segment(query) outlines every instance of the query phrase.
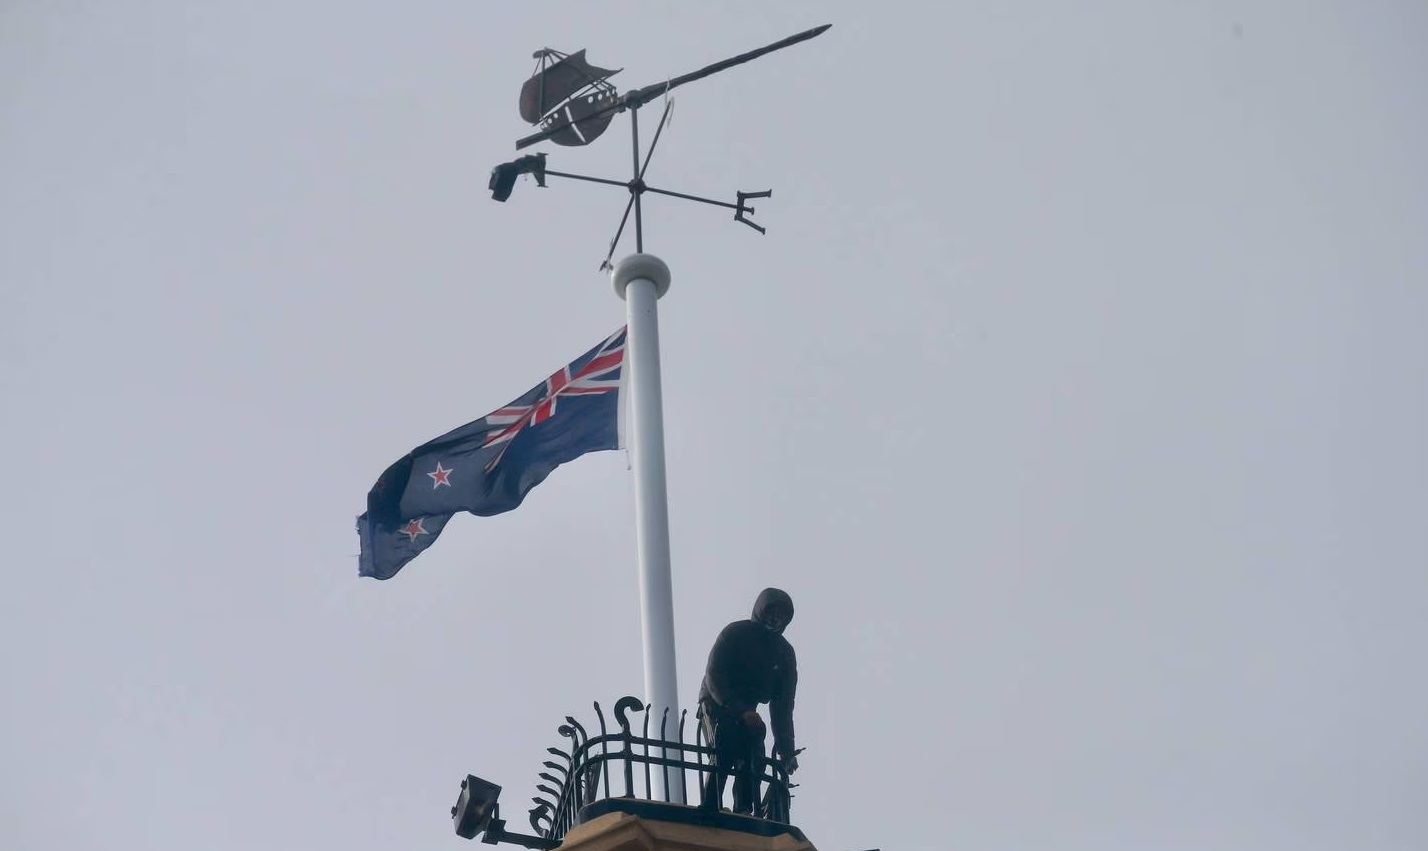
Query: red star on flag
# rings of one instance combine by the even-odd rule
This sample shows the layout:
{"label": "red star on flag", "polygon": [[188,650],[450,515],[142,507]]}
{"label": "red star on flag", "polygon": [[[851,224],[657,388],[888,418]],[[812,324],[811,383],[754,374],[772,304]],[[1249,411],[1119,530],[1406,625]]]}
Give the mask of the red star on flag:
{"label": "red star on flag", "polygon": [[414,541],[418,536],[430,533],[424,529],[422,518],[414,518],[398,531],[402,534],[407,535],[410,541]]}
{"label": "red star on flag", "polygon": [[449,474],[453,472],[454,468],[449,469],[443,468],[439,460],[435,471],[426,474],[434,480],[433,488],[434,490],[439,487],[444,485],[450,487]]}

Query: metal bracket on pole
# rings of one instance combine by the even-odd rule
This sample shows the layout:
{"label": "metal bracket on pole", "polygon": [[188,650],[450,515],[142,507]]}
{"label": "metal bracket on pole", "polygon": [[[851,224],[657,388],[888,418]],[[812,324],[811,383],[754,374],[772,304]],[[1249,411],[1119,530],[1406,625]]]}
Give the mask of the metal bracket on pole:
{"label": "metal bracket on pole", "polygon": [[481,840],[485,844],[495,845],[501,843],[515,844],[534,851],[552,851],[561,844],[555,840],[507,831],[505,827],[506,822],[499,818],[499,809],[497,806]]}

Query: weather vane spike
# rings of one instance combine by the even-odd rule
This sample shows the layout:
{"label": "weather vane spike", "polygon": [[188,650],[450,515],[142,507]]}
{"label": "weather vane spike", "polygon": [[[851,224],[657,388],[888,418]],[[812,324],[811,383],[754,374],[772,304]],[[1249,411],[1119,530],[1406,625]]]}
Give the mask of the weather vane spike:
{"label": "weather vane spike", "polygon": [[632,179],[622,181],[556,171],[546,168],[546,153],[529,154],[493,168],[489,186],[496,201],[508,199],[518,176],[531,173],[542,188],[548,175],[627,188],[630,198],[600,269],[607,270],[633,210],[635,221],[636,251],[643,252],[641,196],[647,192],[733,209],[735,219],[762,234],[767,231],[749,218],[756,210],[746,203],[751,199],[772,197],[772,190],[737,192],[733,203],[652,187],[645,183],[644,176],[663,129],[667,126],[673,103],[667,99],[653,139],[641,159],[637,113],[641,106],[681,85],[706,77],[772,52],[818,36],[832,25],[825,24],[680,76],[632,90],[620,96],[608,79],[621,71],[597,67],[586,61],[584,48],[569,55],[546,47],[533,53],[538,66],[520,90],[519,111],[523,120],[541,129],[516,141],[517,151],[546,140],[565,147],[586,146],[602,135],[616,114],[628,110],[631,116]]}

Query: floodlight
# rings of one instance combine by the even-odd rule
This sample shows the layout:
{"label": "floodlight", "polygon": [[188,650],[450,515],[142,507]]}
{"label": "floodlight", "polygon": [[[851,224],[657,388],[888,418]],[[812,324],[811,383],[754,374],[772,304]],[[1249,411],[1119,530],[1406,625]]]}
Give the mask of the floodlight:
{"label": "floodlight", "polygon": [[461,792],[457,802],[451,811],[457,835],[467,839],[473,839],[488,828],[496,811],[497,800],[501,791],[501,787],[469,774],[461,784]]}

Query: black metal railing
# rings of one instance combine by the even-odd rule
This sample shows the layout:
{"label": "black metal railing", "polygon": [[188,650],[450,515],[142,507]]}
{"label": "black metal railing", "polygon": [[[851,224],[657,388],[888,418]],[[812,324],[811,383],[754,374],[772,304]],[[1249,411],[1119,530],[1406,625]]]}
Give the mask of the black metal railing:
{"label": "black metal railing", "polygon": [[[612,712],[619,729],[611,733],[599,702],[594,703],[599,733],[593,736],[571,715],[557,728],[560,735],[570,740],[569,751],[551,746],[546,751],[557,759],[544,761],[534,805],[529,814],[530,824],[541,838],[557,843],[592,810],[618,809],[621,802],[649,801],[669,804],[698,801],[706,810],[719,811],[721,802],[706,800],[715,752],[704,736],[703,725],[696,722],[693,743],[685,741],[687,712],[681,712],[676,729],[671,730],[667,709],[658,720],[658,730],[651,736],[651,708],[636,698],[627,696],[617,701]],[[782,763],[761,753],[750,755],[747,778],[753,785],[754,817],[787,825],[792,787]],[[630,712],[643,714],[638,735],[632,728]]]}

